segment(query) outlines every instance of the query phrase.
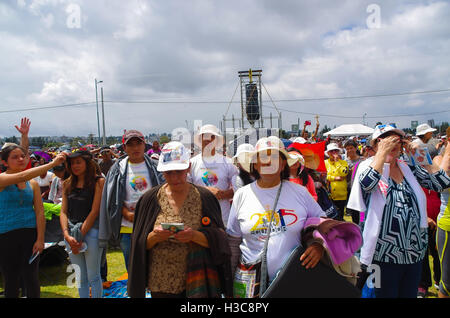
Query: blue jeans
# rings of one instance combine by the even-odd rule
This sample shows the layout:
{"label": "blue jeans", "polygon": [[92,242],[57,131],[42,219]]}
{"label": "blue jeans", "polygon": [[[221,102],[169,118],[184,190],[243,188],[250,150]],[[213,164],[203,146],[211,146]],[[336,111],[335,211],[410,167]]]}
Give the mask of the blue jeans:
{"label": "blue jeans", "polygon": [[120,246],[124,256],[124,259],[127,272],[128,272],[129,262],[129,257],[131,245],[131,234],[126,233],[122,233],[120,239]]}
{"label": "blue jeans", "polygon": [[[85,236],[83,241],[87,243],[87,249],[85,252],[76,254],[70,253],[69,255],[71,263],[80,267],[80,284],[78,289],[80,298],[89,298],[90,294],[89,287],[91,287],[91,292],[92,298],[102,298],[103,292],[102,281],[100,271],[103,248],[99,248],[99,243],[98,236],[99,230],[92,227]],[[65,242],[67,247],[70,248],[69,244]]]}
{"label": "blue jeans", "polygon": [[380,267],[380,288],[375,288],[375,294],[376,298],[417,298],[417,292],[421,278],[422,268],[422,260],[414,264],[395,264],[379,262],[373,262]]}

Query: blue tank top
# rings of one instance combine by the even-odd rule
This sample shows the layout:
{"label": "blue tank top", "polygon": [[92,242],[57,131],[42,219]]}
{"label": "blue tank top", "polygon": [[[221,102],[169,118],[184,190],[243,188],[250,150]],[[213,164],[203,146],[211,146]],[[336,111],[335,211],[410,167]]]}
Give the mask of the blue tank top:
{"label": "blue tank top", "polygon": [[2,234],[14,230],[24,228],[36,228],[36,215],[33,206],[33,202],[34,194],[29,182],[26,182],[26,187],[22,190],[15,185],[11,185],[4,188],[0,193],[0,234]]}

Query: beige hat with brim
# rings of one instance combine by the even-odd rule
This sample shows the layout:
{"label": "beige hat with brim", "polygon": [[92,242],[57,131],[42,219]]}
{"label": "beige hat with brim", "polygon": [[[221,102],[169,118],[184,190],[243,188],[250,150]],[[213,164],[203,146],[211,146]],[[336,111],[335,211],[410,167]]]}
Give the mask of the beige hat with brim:
{"label": "beige hat with brim", "polygon": [[198,132],[194,137],[194,144],[201,148],[202,146],[202,135],[207,134],[211,134],[215,136],[215,141],[214,139],[215,147],[216,148],[218,148],[222,146],[224,142],[223,136],[221,135],[219,130],[216,126],[209,124],[208,124],[201,127]]}
{"label": "beige hat with brim", "polygon": [[258,140],[255,147],[255,151],[250,161],[246,167],[242,167],[249,172],[251,164],[256,162],[256,156],[259,152],[263,152],[269,150],[276,150],[282,153],[285,157],[289,166],[295,164],[296,160],[292,158],[286,150],[282,141],[278,137],[274,136],[264,137]]}
{"label": "beige hat with brim", "polygon": [[233,156],[232,161],[235,164],[239,163],[243,169],[249,172],[250,163],[255,153],[255,148],[250,144],[242,144],[238,146],[235,156]]}

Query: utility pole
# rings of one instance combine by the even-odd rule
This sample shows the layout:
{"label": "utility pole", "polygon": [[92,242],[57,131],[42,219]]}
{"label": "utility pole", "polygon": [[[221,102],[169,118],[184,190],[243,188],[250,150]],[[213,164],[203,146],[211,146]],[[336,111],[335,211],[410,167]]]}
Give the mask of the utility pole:
{"label": "utility pole", "polygon": [[95,79],[95,83],[96,97],[96,103],[97,117],[98,135],[98,142],[100,145],[100,125],[99,116],[98,99],[98,91],[97,87],[99,83],[103,83],[103,81],[97,81],[97,79]]}
{"label": "utility pole", "polygon": [[103,128],[103,145],[106,145],[106,140],[105,125],[105,121],[104,106],[103,91],[103,87],[101,87],[101,95],[102,111]]}

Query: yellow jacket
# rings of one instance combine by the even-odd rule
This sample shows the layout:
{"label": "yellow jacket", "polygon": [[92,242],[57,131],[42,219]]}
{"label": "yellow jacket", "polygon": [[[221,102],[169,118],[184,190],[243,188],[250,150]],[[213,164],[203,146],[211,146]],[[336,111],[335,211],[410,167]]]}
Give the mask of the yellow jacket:
{"label": "yellow jacket", "polygon": [[[345,160],[341,160],[333,162],[328,159],[324,161],[325,163],[327,171],[327,179],[330,183],[331,191],[331,196],[333,200],[347,200],[347,182],[346,177],[349,172],[348,164]],[[342,180],[338,181],[334,179],[337,177],[342,177]]]}

